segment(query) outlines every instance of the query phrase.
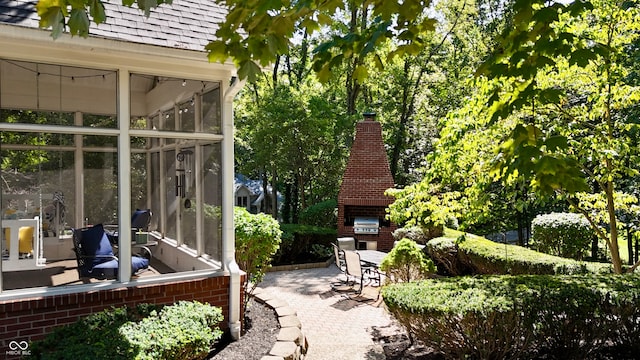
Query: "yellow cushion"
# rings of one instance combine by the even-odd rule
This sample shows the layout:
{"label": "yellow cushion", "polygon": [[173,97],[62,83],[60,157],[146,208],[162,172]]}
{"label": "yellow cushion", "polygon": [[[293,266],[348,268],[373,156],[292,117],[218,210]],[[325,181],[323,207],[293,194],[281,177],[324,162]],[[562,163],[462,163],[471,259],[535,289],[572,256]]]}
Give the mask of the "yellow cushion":
{"label": "yellow cushion", "polygon": [[33,250],[33,243],[34,227],[20,227],[19,232],[19,253],[31,253]]}
{"label": "yellow cushion", "polygon": [[[33,241],[34,227],[25,226],[19,228],[19,253],[31,253],[33,250]],[[10,228],[5,228],[5,238],[7,242],[7,248],[11,249],[10,248],[10,238],[11,240],[10,232]]]}

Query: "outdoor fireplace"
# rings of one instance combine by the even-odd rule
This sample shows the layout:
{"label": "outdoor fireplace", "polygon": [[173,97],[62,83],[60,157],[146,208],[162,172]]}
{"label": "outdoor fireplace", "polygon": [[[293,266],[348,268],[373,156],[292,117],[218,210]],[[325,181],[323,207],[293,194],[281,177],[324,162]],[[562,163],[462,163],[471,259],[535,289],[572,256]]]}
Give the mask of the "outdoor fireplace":
{"label": "outdoor fireplace", "polygon": [[386,219],[386,208],[393,202],[393,198],[383,195],[386,189],[394,187],[394,183],[383,142],[381,124],[375,120],[375,113],[364,113],[364,120],[359,122],[356,127],[356,134],[342,182],[338,198],[338,226],[337,233],[338,237],[352,237],[356,239],[358,249],[373,249],[388,251],[393,247],[393,238],[392,233],[397,227]]}

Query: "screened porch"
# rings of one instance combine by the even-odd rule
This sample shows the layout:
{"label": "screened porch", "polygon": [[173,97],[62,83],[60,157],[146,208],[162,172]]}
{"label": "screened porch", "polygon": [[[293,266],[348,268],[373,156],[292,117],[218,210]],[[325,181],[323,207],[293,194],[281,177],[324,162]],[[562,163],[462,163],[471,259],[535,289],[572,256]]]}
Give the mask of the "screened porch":
{"label": "screened porch", "polygon": [[[0,223],[2,227],[0,292],[35,287],[61,287],[114,280],[79,278],[71,230],[102,224],[116,230],[120,234],[114,246],[118,249],[120,271],[116,281],[128,281],[132,278],[158,277],[201,270],[221,269],[222,247],[222,84],[218,81],[180,78],[138,73],[22,61],[0,58],[0,146],[2,191],[0,196],[2,216]],[[147,246],[153,254],[149,268],[137,273],[130,273],[130,254],[135,254],[137,246]],[[152,215],[147,228],[132,232],[130,215],[138,209],[149,209]]]}

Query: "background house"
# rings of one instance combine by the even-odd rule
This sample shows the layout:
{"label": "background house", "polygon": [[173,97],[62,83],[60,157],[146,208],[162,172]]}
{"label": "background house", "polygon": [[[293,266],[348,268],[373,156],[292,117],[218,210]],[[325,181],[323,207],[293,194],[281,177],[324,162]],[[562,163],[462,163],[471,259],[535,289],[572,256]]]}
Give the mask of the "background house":
{"label": "background house", "polygon": [[[12,341],[30,341],[41,337],[53,327],[74,321],[78,317],[111,306],[147,302],[162,304],[190,298],[223,307],[227,328],[236,338],[240,333],[241,273],[234,260],[233,99],[243,84],[235,79],[236,69],[232,64],[209,63],[204,49],[227,11],[206,0],[174,0],[172,5],[155,8],[148,19],[138,10],[105,2],[107,21],[99,26],[92,25],[88,39],[63,35],[54,41],[47,30],[38,29],[38,18],[32,1],[12,0],[0,2],[0,118],[2,174],[13,174],[3,178],[1,198],[3,230],[0,287],[0,352]],[[119,268],[116,280],[79,279],[70,249],[70,229],[99,223],[110,224],[119,230]],[[131,215],[137,208],[153,210],[149,239],[154,239],[152,270],[136,277],[131,270]],[[20,227],[35,229],[27,242],[32,247],[24,256],[16,241]]]}
{"label": "background house", "polygon": [[[234,185],[235,206],[247,208],[246,209],[250,212],[255,214],[260,212],[271,213],[271,208],[265,209],[265,203],[270,204],[266,197],[272,197],[272,188],[269,184],[265,193],[262,181],[250,179],[242,174],[235,174]],[[278,209],[280,209],[282,205],[283,197],[278,191],[277,196]]]}

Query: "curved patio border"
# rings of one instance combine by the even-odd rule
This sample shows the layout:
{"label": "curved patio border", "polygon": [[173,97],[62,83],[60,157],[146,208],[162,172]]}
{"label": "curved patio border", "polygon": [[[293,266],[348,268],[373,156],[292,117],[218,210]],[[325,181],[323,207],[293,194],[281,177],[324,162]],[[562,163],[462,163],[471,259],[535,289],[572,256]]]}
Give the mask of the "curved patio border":
{"label": "curved patio border", "polygon": [[270,350],[268,355],[262,357],[261,360],[302,360],[307,352],[308,346],[307,339],[301,328],[301,323],[297,316],[296,310],[290,307],[288,303],[257,287],[254,292],[254,296],[255,300],[273,309],[276,313],[280,327],[280,331],[277,337],[277,341]]}

